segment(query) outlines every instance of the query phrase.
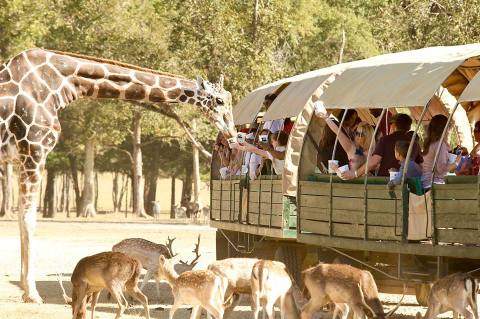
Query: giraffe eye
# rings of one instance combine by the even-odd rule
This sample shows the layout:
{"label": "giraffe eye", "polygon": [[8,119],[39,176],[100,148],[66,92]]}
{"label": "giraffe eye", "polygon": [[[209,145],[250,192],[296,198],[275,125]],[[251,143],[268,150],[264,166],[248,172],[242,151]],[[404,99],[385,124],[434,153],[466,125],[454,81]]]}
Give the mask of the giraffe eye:
{"label": "giraffe eye", "polygon": [[224,103],[223,99],[218,97],[216,99],[216,103],[220,105],[223,105]]}

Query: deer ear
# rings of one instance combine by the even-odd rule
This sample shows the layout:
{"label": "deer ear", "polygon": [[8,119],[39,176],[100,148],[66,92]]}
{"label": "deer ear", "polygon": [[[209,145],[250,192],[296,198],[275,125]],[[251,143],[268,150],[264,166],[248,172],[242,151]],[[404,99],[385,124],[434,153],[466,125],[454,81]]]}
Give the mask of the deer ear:
{"label": "deer ear", "polygon": [[164,256],[162,255],[160,255],[159,258],[159,264],[163,265],[164,264],[166,260]]}

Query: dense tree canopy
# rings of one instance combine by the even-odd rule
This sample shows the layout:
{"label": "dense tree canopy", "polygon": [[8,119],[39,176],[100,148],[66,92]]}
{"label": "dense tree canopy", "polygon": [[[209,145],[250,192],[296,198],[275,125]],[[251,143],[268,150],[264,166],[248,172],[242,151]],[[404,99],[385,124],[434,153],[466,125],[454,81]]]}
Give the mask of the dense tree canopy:
{"label": "dense tree canopy", "polygon": [[[479,41],[479,29],[480,0],[465,1],[453,0],[252,0],[246,1],[224,0],[82,0],[69,1],[49,0],[0,0],[0,58],[5,59],[27,48],[35,46],[102,57],[178,74],[191,78],[200,75],[214,81],[224,73],[226,88],[232,92],[235,102],[252,89],[269,81],[337,63],[342,40],[342,31],[347,35],[343,57],[345,62],[382,53],[438,45],[462,44]],[[131,134],[133,113],[137,107],[125,102],[81,100],[61,111],[62,135],[57,149],[51,153],[48,170],[69,171],[69,156],[75,156],[81,166],[86,140],[95,140],[96,164],[97,170],[129,173],[131,164],[127,154],[132,148]],[[192,158],[192,147],[183,130],[173,119],[147,111],[141,111],[143,115],[141,119],[144,163],[144,171],[154,170],[163,176],[184,176]],[[210,150],[216,134],[216,129],[202,117],[197,123],[195,137]],[[178,106],[174,109],[187,122],[199,116],[192,107]],[[203,170],[208,172],[208,161],[203,161]]]}

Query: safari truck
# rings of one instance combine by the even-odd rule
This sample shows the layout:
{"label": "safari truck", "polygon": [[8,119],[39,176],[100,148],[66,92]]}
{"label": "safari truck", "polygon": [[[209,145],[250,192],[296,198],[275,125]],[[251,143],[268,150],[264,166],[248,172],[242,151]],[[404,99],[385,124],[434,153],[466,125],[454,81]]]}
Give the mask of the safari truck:
{"label": "safari truck", "polygon": [[[246,175],[221,178],[218,172],[220,167],[217,153],[212,159],[210,225],[217,228],[217,257],[250,256],[279,259],[285,262],[297,280],[302,269],[320,261],[329,262],[340,260],[371,271],[377,281],[380,291],[399,294],[406,283],[409,294],[415,294],[420,304],[426,305],[429,283],[449,273],[457,271],[476,271],[480,266],[480,176],[447,176],[444,184],[434,184],[428,193],[419,192],[414,182],[402,176],[402,183],[389,193],[387,189],[388,177],[364,176],[347,181],[322,169],[319,158],[334,158],[340,147],[338,140],[322,141],[326,127],[325,121],[314,114],[314,103],[321,103],[327,110],[338,115],[340,110],[355,109],[362,120],[378,128],[379,123],[369,110],[381,108],[383,119],[386,113],[408,113],[414,120],[412,142],[421,134],[431,118],[437,114],[447,115],[450,126],[454,128],[451,139],[471,149],[473,145],[471,123],[479,119],[480,81],[480,44],[429,48],[383,55],[321,69],[273,82],[256,89],[244,97],[234,108],[235,125],[247,125],[255,121],[266,94],[276,93],[277,97],[263,116],[263,121],[294,117],[294,125],[290,133],[285,158],[283,175],[279,176],[260,176],[253,180]],[[344,117],[338,119],[342,127]]]}

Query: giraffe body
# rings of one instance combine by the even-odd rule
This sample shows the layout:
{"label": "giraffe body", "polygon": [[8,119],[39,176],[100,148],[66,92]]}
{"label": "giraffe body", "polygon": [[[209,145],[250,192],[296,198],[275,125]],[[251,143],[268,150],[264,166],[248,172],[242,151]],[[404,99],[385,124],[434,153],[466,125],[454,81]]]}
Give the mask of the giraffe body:
{"label": "giraffe body", "polygon": [[42,173],[48,153],[53,149],[58,140],[61,128],[57,113],[68,104],[83,97],[94,98],[105,98],[157,103],[187,103],[199,108],[227,137],[236,136],[231,111],[231,94],[223,89],[223,83],[214,85],[202,80],[194,81],[168,74],[107,60],[67,53],[38,49],[31,49],[22,52],[0,67],[0,162],[11,162],[20,166],[20,194],[19,221],[21,240],[21,278],[20,283],[25,292],[22,298],[26,301],[42,302],[35,285],[33,256],[34,248],[33,236],[36,222],[36,199],[39,190]]}

